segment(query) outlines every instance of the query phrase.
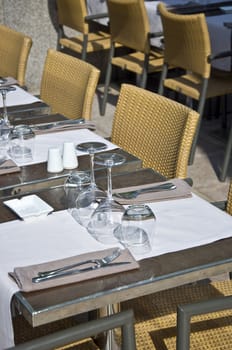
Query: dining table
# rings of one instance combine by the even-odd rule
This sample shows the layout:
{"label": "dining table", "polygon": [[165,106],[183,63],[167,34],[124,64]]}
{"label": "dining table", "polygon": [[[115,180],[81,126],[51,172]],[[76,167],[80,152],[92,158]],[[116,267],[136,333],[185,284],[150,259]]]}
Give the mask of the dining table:
{"label": "dining table", "polygon": [[[223,1],[209,0],[200,1],[200,0],[165,0],[163,1],[173,12],[182,14],[205,13],[211,42],[212,53],[215,54],[232,50],[232,46],[231,37],[232,37],[231,26],[225,24],[231,24],[232,1],[230,0]],[[146,0],[144,1],[150,24],[150,29],[151,33],[162,33],[162,23],[157,8],[160,1]],[[107,13],[107,0],[87,0],[88,14],[91,15],[103,13]],[[231,57],[221,58],[213,61],[212,66],[218,69],[221,69],[225,71],[231,71],[232,58]],[[163,36],[161,35],[157,37],[153,37],[150,39],[151,45],[162,49],[163,45]],[[103,18],[95,20],[104,25],[109,25],[109,20],[105,15]]]}
{"label": "dining table", "polygon": [[[45,146],[62,144],[65,140],[72,140],[77,144],[87,138],[91,141],[105,142],[107,146],[106,152],[119,152],[127,158],[125,164],[115,167],[112,178],[113,192],[114,196],[120,193],[166,183],[167,179],[152,169],[143,168],[141,160],[131,155],[89,129],[92,125],[86,124],[84,128],[67,130],[52,130],[36,135],[39,152],[36,159],[29,164],[16,164],[19,168],[17,172],[10,173],[6,172],[0,176],[0,281],[1,285],[0,298],[0,349],[4,350],[14,345],[14,337],[12,318],[20,312],[33,328],[85,312],[96,310],[134,298],[230,272],[232,268],[232,217],[195,194],[185,179],[168,179],[175,184],[175,190],[162,193],[148,193],[131,200],[114,198],[126,208],[130,204],[142,203],[148,205],[155,214],[156,220],[154,240],[150,251],[142,255],[132,254],[116,240],[108,245],[98,241],[76,221],[66,208],[64,182],[70,171],[53,174],[47,173]],[[42,267],[55,266],[71,260],[81,259],[85,256],[98,257],[117,249],[121,248],[121,256],[119,262],[127,259],[128,264],[93,271],[68,277],[59,278],[41,283],[33,283],[29,273],[35,274]],[[22,201],[31,194],[37,196],[52,208],[47,215],[34,216],[24,219],[6,205],[11,200]],[[12,123],[28,123],[36,131],[36,126],[66,119],[61,115],[51,115],[47,113],[34,116],[32,112],[23,119],[23,114],[19,120],[12,118]],[[107,188],[106,168],[101,166],[95,169],[97,185],[103,189]],[[88,171],[89,158],[88,154],[77,154],[79,165],[78,170]],[[30,277],[21,280],[18,273]]]}

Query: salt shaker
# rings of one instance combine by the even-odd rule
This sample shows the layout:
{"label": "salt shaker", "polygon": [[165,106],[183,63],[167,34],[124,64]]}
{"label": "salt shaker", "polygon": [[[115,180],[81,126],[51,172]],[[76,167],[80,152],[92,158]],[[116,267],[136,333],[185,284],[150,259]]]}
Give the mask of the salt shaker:
{"label": "salt shaker", "polygon": [[66,169],[74,169],[78,167],[78,162],[75,149],[75,146],[73,142],[64,142],[63,147],[63,168]]}
{"label": "salt shaker", "polygon": [[59,148],[57,147],[52,147],[48,149],[48,154],[47,167],[47,171],[53,173],[58,173],[62,171],[63,171],[63,165],[61,153]]}

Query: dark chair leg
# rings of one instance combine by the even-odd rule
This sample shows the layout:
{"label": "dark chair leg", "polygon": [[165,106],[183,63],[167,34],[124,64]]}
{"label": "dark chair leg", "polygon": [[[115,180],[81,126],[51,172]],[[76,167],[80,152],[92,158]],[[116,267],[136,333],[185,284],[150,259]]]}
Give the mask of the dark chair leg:
{"label": "dark chair leg", "polygon": [[105,81],[104,92],[102,100],[100,104],[100,115],[103,116],[105,115],[106,105],[107,101],[108,91],[110,83],[112,71],[112,64],[111,62],[114,55],[115,48],[113,43],[110,49],[108,61],[107,68],[106,76]]}
{"label": "dark chair leg", "polygon": [[228,137],[225,153],[224,159],[221,172],[219,177],[220,181],[224,182],[225,181],[228,169],[231,156],[232,144],[232,123],[231,125]]}

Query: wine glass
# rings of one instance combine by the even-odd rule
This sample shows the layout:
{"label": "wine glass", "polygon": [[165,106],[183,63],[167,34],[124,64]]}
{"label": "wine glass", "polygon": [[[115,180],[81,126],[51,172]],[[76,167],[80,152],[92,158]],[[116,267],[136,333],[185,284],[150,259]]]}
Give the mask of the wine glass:
{"label": "wine glass", "polygon": [[90,157],[90,185],[86,188],[81,191],[77,197],[76,202],[75,218],[82,226],[87,227],[87,226],[92,215],[101,200],[106,197],[106,193],[97,187],[95,180],[94,169],[94,156],[97,151],[103,150],[107,148],[106,144],[99,142],[86,142],[80,144],[76,146],[77,150],[83,151],[84,152],[88,152]]}
{"label": "wine glass", "polygon": [[3,113],[2,118],[3,116],[2,124],[3,122],[6,126],[10,126],[10,122],[8,116],[6,102],[6,94],[11,91],[15,91],[17,89],[13,86],[8,86],[4,87],[0,87],[0,92],[2,96],[3,108]]}
{"label": "wine glass", "polygon": [[120,165],[125,162],[125,157],[119,154],[115,153],[103,153],[95,156],[95,163],[100,165],[104,165],[107,169],[107,198],[103,199],[95,210],[88,224],[87,229],[92,236],[97,240],[103,243],[107,244],[116,243],[117,241],[114,235],[114,231],[121,223],[121,219],[123,215],[124,211],[124,207],[120,204],[115,201],[112,196],[112,167]]}
{"label": "wine glass", "polygon": [[115,236],[122,245],[130,250],[133,255],[137,256],[145,254],[151,251],[154,240],[155,231],[156,225],[156,219],[155,215],[149,206],[144,204],[136,204],[128,206],[122,218],[121,224],[114,232]]}
{"label": "wine glass", "polygon": [[8,142],[8,138],[10,131],[10,124],[7,112],[6,101],[6,95],[8,91],[12,91],[16,88],[8,86],[10,87],[0,87],[0,92],[2,96],[3,106],[3,110],[2,117],[0,120],[0,148],[2,151],[6,150]]}

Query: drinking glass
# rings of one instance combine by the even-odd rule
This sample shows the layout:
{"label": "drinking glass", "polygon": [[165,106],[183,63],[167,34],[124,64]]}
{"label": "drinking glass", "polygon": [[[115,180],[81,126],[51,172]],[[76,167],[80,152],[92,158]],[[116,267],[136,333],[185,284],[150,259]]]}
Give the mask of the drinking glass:
{"label": "drinking glass", "polygon": [[88,173],[84,171],[72,171],[69,175],[64,184],[64,188],[66,196],[66,207],[69,213],[75,218],[76,206],[76,200],[79,194],[85,187],[89,185],[90,181],[90,177]]}
{"label": "drinking glass", "polygon": [[151,251],[154,240],[155,231],[156,223],[156,219],[155,215],[149,206],[142,204],[137,205],[132,205],[128,206],[122,218],[121,224],[114,232],[115,236],[121,244],[130,250],[132,254],[137,255],[142,255],[147,253]]}
{"label": "drinking glass", "polygon": [[95,163],[101,165],[105,166],[107,169],[107,198],[103,199],[95,210],[88,224],[87,229],[92,236],[97,240],[105,244],[109,244],[117,242],[114,235],[114,231],[121,223],[121,219],[123,215],[124,211],[124,207],[120,204],[115,201],[112,196],[112,167],[117,166],[125,162],[125,157],[119,154],[115,153],[103,153],[95,156]]}
{"label": "drinking glass", "polygon": [[87,226],[92,215],[102,199],[106,197],[106,193],[102,190],[98,188],[95,181],[94,168],[94,157],[96,152],[104,149],[108,146],[106,144],[99,142],[86,142],[80,144],[76,146],[77,149],[84,152],[88,152],[90,157],[90,185],[86,188],[81,191],[77,197],[76,201],[76,205],[75,218],[82,226],[87,227]]}
{"label": "drinking glass", "polygon": [[33,159],[35,143],[35,134],[30,126],[26,125],[15,125],[11,130],[8,137],[9,137],[9,148],[8,152],[9,154],[16,162],[21,163],[27,163],[32,161]]}

